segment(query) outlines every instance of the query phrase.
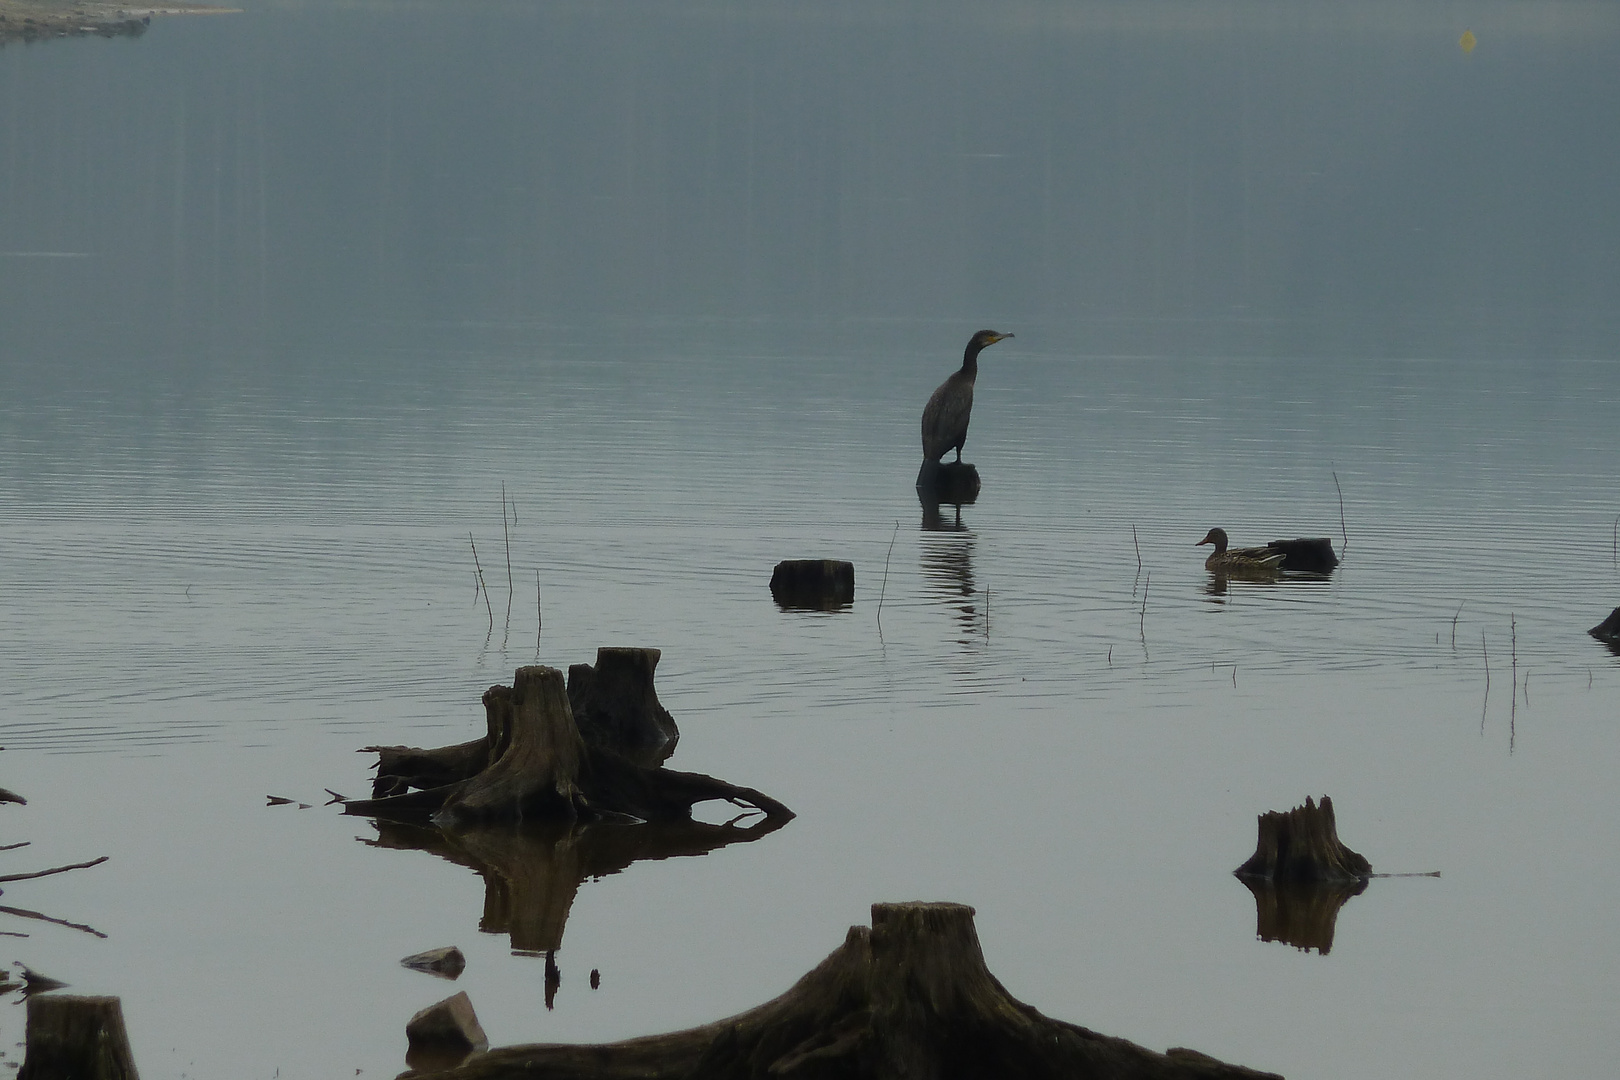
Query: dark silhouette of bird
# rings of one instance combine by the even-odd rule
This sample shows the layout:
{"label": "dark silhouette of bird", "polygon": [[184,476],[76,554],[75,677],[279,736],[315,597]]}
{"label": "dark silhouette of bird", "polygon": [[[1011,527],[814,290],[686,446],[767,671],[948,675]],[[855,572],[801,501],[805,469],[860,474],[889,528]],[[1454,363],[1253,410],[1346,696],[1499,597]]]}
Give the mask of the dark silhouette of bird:
{"label": "dark silhouette of bird", "polygon": [[960,463],[971,412],[979,354],[985,347],[1015,335],[982,329],[973,335],[966,348],[961,368],[949,376],[932,394],[925,407],[922,418],[921,433],[925,462],[938,462],[949,450],[956,450],[956,462]]}

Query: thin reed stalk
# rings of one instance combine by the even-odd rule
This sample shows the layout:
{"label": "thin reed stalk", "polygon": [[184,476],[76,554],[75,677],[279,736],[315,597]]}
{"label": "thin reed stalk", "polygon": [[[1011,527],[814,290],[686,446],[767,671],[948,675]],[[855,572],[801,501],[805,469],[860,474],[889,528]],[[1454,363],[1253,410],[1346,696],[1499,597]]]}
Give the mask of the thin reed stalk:
{"label": "thin reed stalk", "polygon": [[897,537],[899,524],[898,519],[895,523],[885,561],[884,573],[880,590],[880,597],[877,612],[877,625],[881,638],[881,614],[886,592],[886,584],[893,547]]}
{"label": "thin reed stalk", "polygon": [[1335,469],[1332,474],[1338,496],[1338,502],[1341,521],[1341,547],[1340,554],[1341,560],[1348,546],[1347,528],[1346,527],[1342,491]]}
{"label": "thin reed stalk", "polygon": [[487,587],[481,568],[481,564],[476,549],[476,544],[470,531],[469,540],[475,562],[475,571],[480,588],[486,602],[486,608],[489,618],[489,631],[492,635],[493,627],[493,620],[492,607],[489,600]]}

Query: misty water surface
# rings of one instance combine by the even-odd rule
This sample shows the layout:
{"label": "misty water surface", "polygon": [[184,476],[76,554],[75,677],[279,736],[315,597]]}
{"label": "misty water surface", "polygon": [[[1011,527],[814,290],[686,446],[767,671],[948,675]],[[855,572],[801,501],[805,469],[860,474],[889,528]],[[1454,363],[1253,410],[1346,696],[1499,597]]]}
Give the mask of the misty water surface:
{"label": "misty water surface", "polygon": [[[4,812],[7,871],[112,854],[105,867],[8,887],[6,902],[97,927],[109,938],[8,919],[10,954],[89,993],[118,993],[146,1076],[319,1076],[402,1069],[406,1018],[454,989],[467,989],[493,1043],[616,1039],[707,1022],[785,991],[880,900],[971,902],[992,972],[1039,1010],[1159,1049],[1178,1044],[1293,1077],[1598,1075],[1611,1059],[1620,959],[1613,895],[1616,658],[1584,634],[1620,600],[1612,448],[1620,271],[1618,18],[1609,4],[253,5],[239,16],[160,21],[142,38],[0,49],[0,782],[31,799]],[[483,879],[450,859],[377,845],[373,826],[320,807],[325,789],[364,794],[371,743],[449,744],[481,730],[480,693],[521,664],[583,662],[603,643],[660,646],[659,692],[683,730],[674,765],[764,789],[800,814],[781,832],[703,856],[642,863],[579,887],[563,935],[552,1009],[543,962],[492,915]],[[1257,939],[1255,902],[1229,872],[1252,851],[1255,814],[1331,793],[1344,839],[1385,872],[1442,870],[1442,878],[1375,882],[1343,907],[1327,954]],[[982,498],[929,528],[913,491],[920,405],[980,325],[1018,334],[985,353],[967,454],[985,477]],[[1217,585],[1192,544],[1219,523],[1240,543],[1330,534],[1347,559],[1330,581]],[[844,613],[780,612],[765,587],[778,558],[853,559],[858,600]],[[405,954],[454,942],[470,959],[455,988],[396,966]],[[494,625],[473,588],[472,532],[490,585]],[[0,1034],[21,1039],[22,1008],[3,1003]],[[508,589],[501,486],[513,506]]]}

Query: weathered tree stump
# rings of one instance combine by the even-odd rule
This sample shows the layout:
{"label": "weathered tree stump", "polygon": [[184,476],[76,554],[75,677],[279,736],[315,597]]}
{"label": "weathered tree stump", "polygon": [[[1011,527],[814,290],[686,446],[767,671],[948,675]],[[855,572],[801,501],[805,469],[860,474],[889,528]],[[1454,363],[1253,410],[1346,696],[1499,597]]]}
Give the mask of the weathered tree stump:
{"label": "weathered tree stump", "polygon": [[602,670],[593,672],[590,691],[581,688],[582,699],[594,709],[605,700],[615,709],[634,699],[657,707],[647,723],[626,721],[624,712],[597,712],[608,720],[592,724],[592,738],[587,741],[575,721],[560,670],[541,666],[519,668],[512,687],[496,686],[485,692],[486,732],[484,739],[434,750],[400,747],[371,747],[380,755],[372,799],[345,801],[345,812],[404,821],[432,821],[453,828],[481,822],[518,822],[526,820],[601,821],[689,821],[694,804],[711,800],[726,800],[785,822],[793,812],[763,793],[699,774],[679,772],[634,760],[647,754],[650,731],[675,730],[671,719],[665,729],[649,679],[657,651],[644,650],[651,657],[638,660],[620,654],[609,661],[608,672],[645,674],[645,682],[622,681],[618,690],[606,689]]}
{"label": "weathered tree stump", "polygon": [[1270,881],[1246,877],[1241,879],[1253,896],[1256,904],[1256,936],[1262,940],[1281,942],[1307,952],[1313,949],[1324,956],[1331,951],[1338,912],[1350,898],[1363,892],[1369,883],[1365,878],[1353,882],[1308,884]]}
{"label": "weathered tree stump", "polygon": [[1012,1076],[1025,1080],[1234,1080],[1273,1077],[1178,1048],[1163,1054],[1048,1017],[1011,997],[985,966],[970,907],[952,903],[874,904],[871,929],[852,926],[843,945],[781,997],[731,1018],[685,1031],[601,1045],[532,1045],[496,1049],[436,1075],[447,1080],[505,1080],[538,1075],[569,1080],[659,1080],[694,1077],[716,1080],[775,1080],[798,1077],[849,1080],[961,1080]]}
{"label": "weathered tree stump", "polygon": [[120,998],[65,995],[30,996],[27,1003],[25,1059],[18,1074],[18,1080],[138,1080],[122,1016]]}
{"label": "weathered tree stump", "polygon": [[977,468],[969,463],[953,462],[925,461],[920,468],[916,482],[916,489],[924,502],[947,503],[960,506],[974,503],[981,489],[981,481]]}
{"label": "weathered tree stump", "polygon": [[654,673],[662,652],[653,648],[602,648],[598,649],[596,665],[576,664],[568,668],[567,694],[574,721],[586,743],[613,749],[641,765],[657,765],[673,754],[680,734],[672,716],[661,706],[654,687]]}
{"label": "weathered tree stump", "polygon": [[783,560],[774,567],[770,588],[774,601],[783,609],[827,611],[847,607],[853,603],[855,595],[855,577],[853,564],[846,561],[828,560]]}
{"label": "weathered tree stump", "polygon": [[464,990],[418,1012],[407,1022],[406,1033],[408,1041],[407,1064],[419,1071],[440,1070],[458,1065],[470,1055],[488,1049],[488,1040],[475,1014],[468,996]]}
{"label": "weathered tree stump", "polygon": [[1609,645],[1620,645],[1620,607],[1616,607],[1604,621],[1587,631],[1591,636]]}
{"label": "weathered tree stump", "polygon": [[1282,552],[1285,557],[1277,569],[1290,571],[1328,574],[1340,563],[1329,538],[1299,538],[1288,540],[1273,540],[1266,545],[1268,549]]}
{"label": "weathered tree stump", "polygon": [[1308,797],[1304,805],[1287,812],[1269,812],[1259,815],[1257,849],[1253,856],[1233,872],[1239,878],[1302,884],[1345,883],[1366,880],[1371,874],[1371,866],[1365,858],[1342,844],[1338,838],[1331,799],[1324,795],[1319,806]]}

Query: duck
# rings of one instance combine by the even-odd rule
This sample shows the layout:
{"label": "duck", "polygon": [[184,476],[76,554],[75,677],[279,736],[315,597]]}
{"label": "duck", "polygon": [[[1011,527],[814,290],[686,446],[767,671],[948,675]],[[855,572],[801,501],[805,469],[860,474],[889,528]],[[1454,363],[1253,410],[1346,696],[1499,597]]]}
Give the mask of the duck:
{"label": "duck", "polygon": [[1205,538],[1194,546],[1213,545],[1214,549],[1205,562],[1205,569],[1216,572],[1249,572],[1276,571],[1282,569],[1286,556],[1284,552],[1267,547],[1229,548],[1227,535],[1224,529],[1218,527],[1210,529]]}
{"label": "duck", "polygon": [[1208,570],[1231,571],[1235,569],[1258,570],[1282,570],[1329,575],[1340,562],[1328,538],[1305,538],[1273,540],[1264,547],[1228,549],[1228,537],[1223,529],[1213,528],[1199,544],[1213,544],[1215,549],[1205,562]]}
{"label": "duck", "polygon": [[922,416],[921,433],[925,465],[938,462],[953,448],[956,453],[956,463],[960,464],[972,406],[978,356],[984,348],[1015,335],[986,329],[976,332],[967,344],[961,368],[953,373],[930,395]]}

